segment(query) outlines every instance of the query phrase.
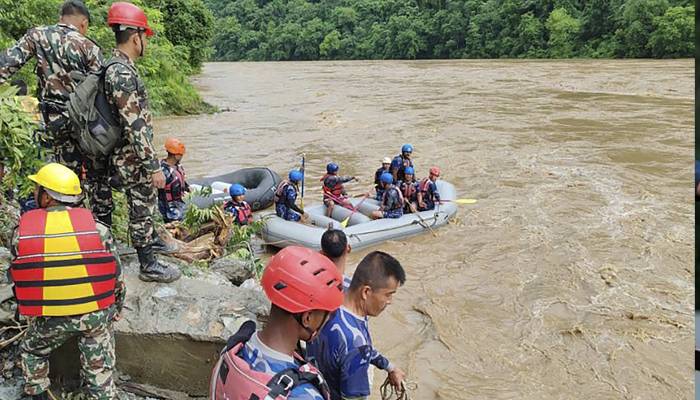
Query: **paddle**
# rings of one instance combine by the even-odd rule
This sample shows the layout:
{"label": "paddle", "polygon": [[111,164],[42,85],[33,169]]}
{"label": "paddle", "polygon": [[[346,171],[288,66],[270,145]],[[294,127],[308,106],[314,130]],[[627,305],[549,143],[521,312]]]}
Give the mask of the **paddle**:
{"label": "paddle", "polygon": [[305,171],[305,153],[302,153],[302,161],[301,166],[302,178],[301,193],[301,197],[300,201],[301,209],[304,210],[304,201],[303,203],[304,195],[304,191]]}
{"label": "paddle", "polygon": [[434,237],[437,237],[437,235],[430,225],[428,225],[426,221],[425,221],[412,203],[409,203],[409,207],[413,213],[417,216],[423,225],[428,228]]}
{"label": "paddle", "polygon": [[363,202],[369,197],[369,193],[366,193],[364,197],[353,210],[349,216],[347,217],[342,221],[341,220],[341,225],[343,228],[347,227],[349,220],[354,214],[354,213],[358,211]]}
{"label": "paddle", "polygon": [[453,202],[459,204],[473,204],[477,203],[477,200],[475,199],[457,199],[453,200],[441,200],[440,203],[451,202]]}

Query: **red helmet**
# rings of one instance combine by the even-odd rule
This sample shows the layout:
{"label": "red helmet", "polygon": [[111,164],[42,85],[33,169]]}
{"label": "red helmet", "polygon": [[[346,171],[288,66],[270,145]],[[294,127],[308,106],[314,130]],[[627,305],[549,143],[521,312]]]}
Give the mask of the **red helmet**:
{"label": "red helmet", "polygon": [[435,176],[438,177],[440,176],[441,171],[439,167],[434,166],[430,168],[429,172],[430,174]]}
{"label": "red helmet", "polygon": [[268,263],[265,270],[261,281],[263,289],[272,303],[278,307],[292,313],[298,313],[315,310],[335,311],[343,302],[342,277],[334,263],[324,256],[310,249],[296,246],[290,246],[279,251]]}
{"label": "red helmet", "polygon": [[109,26],[120,25],[137,28],[144,29],[147,36],[152,36],[153,32],[148,23],[146,15],[142,9],[133,4],[125,2],[115,2],[110,6],[108,13],[107,22]]}
{"label": "red helmet", "polygon": [[176,138],[170,138],[166,139],[165,146],[166,152],[176,155],[184,155],[185,153],[185,146],[181,141]]}

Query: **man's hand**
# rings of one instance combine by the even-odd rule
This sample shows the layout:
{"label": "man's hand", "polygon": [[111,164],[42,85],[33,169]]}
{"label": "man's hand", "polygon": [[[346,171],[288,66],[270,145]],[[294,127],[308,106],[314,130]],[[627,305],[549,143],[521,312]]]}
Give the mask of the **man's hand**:
{"label": "man's hand", "polygon": [[152,180],[153,186],[157,189],[163,189],[165,186],[165,177],[162,171],[163,170],[158,170],[158,171],[152,174]]}
{"label": "man's hand", "polygon": [[305,223],[309,220],[310,216],[309,214],[305,212],[301,217],[301,222]]}
{"label": "man's hand", "polygon": [[404,379],[406,375],[400,368],[396,367],[388,374],[388,378],[390,382],[390,383],[394,388],[398,392],[401,388],[401,384]]}

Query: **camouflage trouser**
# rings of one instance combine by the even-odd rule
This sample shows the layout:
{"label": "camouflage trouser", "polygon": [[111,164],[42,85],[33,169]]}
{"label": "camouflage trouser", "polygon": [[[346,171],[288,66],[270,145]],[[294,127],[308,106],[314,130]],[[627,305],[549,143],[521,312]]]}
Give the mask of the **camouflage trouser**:
{"label": "camouflage trouser", "polygon": [[37,317],[32,319],[28,329],[20,345],[21,352],[21,364],[25,380],[25,393],[29,395],[39,394],[47,390],[50,385],[49,376],[49,364],[48,359],[51,352],[59,347],[71,337],[78,336],[78,345],[80,353],[81,369],[81,376],[86,386],[88,398],[93,399],[114,399],[116,395],[112,377],[112,373],[115,363],[115,346],[112,328],[112,321],[116,313],[115,306],[107,309],[77,316],[65,317]]}
{"label": "camouflage trouser", "polygon": [[152,244],[154,232],[153,216],[156,211],[157,194],[152,182],[151,173],[140,166],[125,165],[115,162],[119,179],[120,179],[127,199],[127,203],[129,210],[129,231],[132,244],[135,248],[143,247]]}

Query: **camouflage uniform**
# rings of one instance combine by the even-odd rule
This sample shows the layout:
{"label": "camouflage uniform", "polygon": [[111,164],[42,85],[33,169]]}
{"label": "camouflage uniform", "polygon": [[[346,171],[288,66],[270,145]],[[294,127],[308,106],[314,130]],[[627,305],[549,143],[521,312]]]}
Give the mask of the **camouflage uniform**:
{"label": "camouflage uniform", "polygon": [[38,97],[42,104],[44,122],[49,129],[48,137],[44,139],[51,146],[57,161],[69,167],[79,174],[82,160],[77,144],[71,138],[67,114],[61,110],[76,87],[69,74],[74,71],[84,74],[99,71],[103,63],[100,49],[94,42],[80,34],[74,26],[66,24],[32,28],[13,46],[0,55],[0,84],[4,83],[24,65],[35,56],[37,60],[36,73],[39,80],[40,91]]}
{"label": "camouflage uniform", "polygon": [[[116,395],[112,374],[115,364],[115,344],[112,325],[113,320],[123,307],[126,291],[121,272],[121,264],[109,228],[97,221],[97,227],[106,249],[114,255],[120,272],[117,276],[115,291],[115,303],[106,309],[80,315],[60,317],[30,317],[28,329],[20,344],[21,354],[21,365],[25,381],[25,393],[29,395],[41,394],[50,387],[49,372],[49,354],[72,337],[77,336],[81,363],[81,376],[86,385],[87,396],[91,399],[115,399]],[[17,252],[18,232],[14,231],[11,248],[14,256]],[[65,207],[50,207],[49,211],[65,210]]]}
{"label": "camouflage uniform", "polygon": [[132,244],[137,248],[142,248],[152,244],[154,230],[152,217],[156,209],[157,194],[152,182],[152,175],[161,169],[152,145],[153,133],[147,95],[144,84],[140,79],[133,63],[126,54],[115,48],[112,57],[119,58],[125,65],[117,63],[108,68],[105,74],[105,91],[108,102],[118,112],[123,129],[123,146],[115,148],[111,161],[116,170],[126,195],[129,211],[129,227]]}
{"label": "camouflage uniform", "polygon": [[[74,91],[75,85],[70,75],[71,71],[83,74],[99,71],[104,63],[100,48],[92,41],[79,33],[74,26],[60,23],[56,25],[33,28],[28,31],[15,45],[0,55],[0,85],[6,81],[34,56],[37,60],[36,74],[39,80],[40,91],[38,97],[41,102],[42,115],[47,128],[47,137],[41,139],[51,148],[55,161],[67,166],[82,178],[83,158],[76,142],[71,137],[71,131],[67,114],[64,109],[70,93]],[[95,173],[93,165],[87,165],[89,177],[87,188],[89,203],[98,219],[105,221],[103,216],[110,213],[109,209],[105,210],[102,199],[108,193],[111,197],[111,190],[105,173]]]}

